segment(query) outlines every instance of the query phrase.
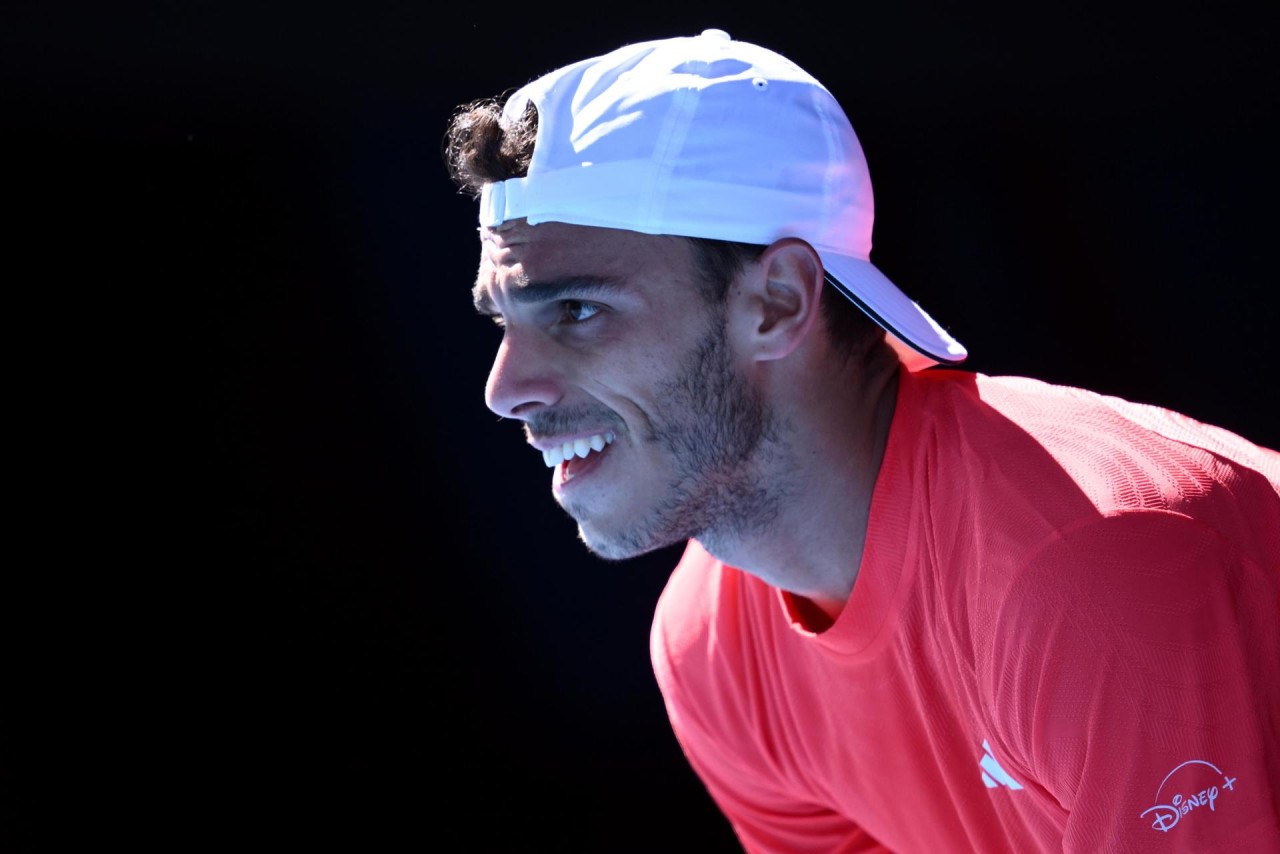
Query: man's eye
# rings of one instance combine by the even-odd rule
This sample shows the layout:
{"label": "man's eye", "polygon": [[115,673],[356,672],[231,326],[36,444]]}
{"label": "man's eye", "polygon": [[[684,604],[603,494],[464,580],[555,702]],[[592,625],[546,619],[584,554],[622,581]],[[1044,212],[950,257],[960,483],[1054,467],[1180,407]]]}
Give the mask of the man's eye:
{"label": "man's eye", "polygon": [[576,300],[564,300],[561,305],[565,316],[570,320],[574,322],[582,322],[590,318],[599,312],[600,308],[592,303]]}

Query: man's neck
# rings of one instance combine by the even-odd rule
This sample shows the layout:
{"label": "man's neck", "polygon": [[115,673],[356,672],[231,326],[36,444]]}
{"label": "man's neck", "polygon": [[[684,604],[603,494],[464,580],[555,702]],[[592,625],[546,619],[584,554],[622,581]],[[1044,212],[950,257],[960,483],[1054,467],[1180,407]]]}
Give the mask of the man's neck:
{"label": "man's neck", "polygon": [[833,621],[845,606],[856,580],[866,539],[872,496],[887,442],[897,398],[899,379],[898,370],[889,370],[847,387],[847,394],[830,394],[794,408],[788,417],[791,452],[787,455],[786,470],[769,475],[786,481],[786,497],[776,520],[766,531],[740,538],[700,537],[703,546],[717,558],[813,604]]}

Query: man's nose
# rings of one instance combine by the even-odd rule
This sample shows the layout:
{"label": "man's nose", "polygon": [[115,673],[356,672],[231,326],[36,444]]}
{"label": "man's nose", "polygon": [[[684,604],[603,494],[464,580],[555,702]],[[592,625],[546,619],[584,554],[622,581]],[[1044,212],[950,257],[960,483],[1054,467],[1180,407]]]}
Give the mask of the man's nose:
{"label": "man's nose", "polygon": [[559,401],[563,392],[563,380],[554,368],[550,354],[545,351],[549,342],[541,342],[514,330],[508,329],[498,350],[487,381],[485,396],[488,407],[502,417],[527,419],[531,413],[541,408],[553,405]]}

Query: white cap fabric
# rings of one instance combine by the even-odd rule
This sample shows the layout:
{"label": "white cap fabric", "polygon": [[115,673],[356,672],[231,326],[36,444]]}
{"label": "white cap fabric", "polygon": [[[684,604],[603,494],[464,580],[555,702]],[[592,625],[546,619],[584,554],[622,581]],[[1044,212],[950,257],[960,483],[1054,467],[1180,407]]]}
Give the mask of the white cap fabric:
{"label": "white cap fabric", "polygon": [[534,224],[548,221],[767,245],[786,237],[803,238],[819,252],[829,281],[890,333],[890,341],[909,370],[964,361],[968,351],[869,262],[874,208],[871,183],[862,149],[842,108],[818,81],[783,56],[749,43],[734,41],[722,30],[708,30],[697,36],[639,43],[553,71],[518,90],[506,102],[503,115],[517,121],[531,102],[538,111],[538,132],[527,176],[485,185],[481,195],[480,223],[491,228],[518,217]]}

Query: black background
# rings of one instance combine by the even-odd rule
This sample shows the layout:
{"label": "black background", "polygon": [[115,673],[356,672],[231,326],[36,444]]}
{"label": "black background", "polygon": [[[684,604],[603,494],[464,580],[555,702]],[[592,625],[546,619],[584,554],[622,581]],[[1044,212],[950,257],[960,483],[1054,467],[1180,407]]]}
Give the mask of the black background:
{"label": "black background", "polygon": [[1269,363],[1274,348],[1276,212],[1274,14],[1232,3],[1135,5],[886,3],[847,6],[848,24],[808,6],[763,9],[689,2],[678,10],[464,4],[442,12],[423,3],[335,6],[6,4],[0,38],[8,195],[9,410],[16,503],[12,579],[37,581],[38,593],[5,598],[17,617],[5,700],[5,829],[12,850],[47,849],[69,832],[165,851],[256,842],[385,850],[734,851],[734,840],[671,738],[647,657],[649,619],[678,549],[615,565],[588,557],[549,495],[549,474],[518,432],[483,408],[482,389],[498,333],[468,305],[477,254],[474,202],[455,193],[440,164],[440,135],[454,107],[623,43],[720,27],[795,58],[836,93],[859,132],[877,186],[876,262],[970,348],[972,370],[1033,376],[1175,408],[1274,447],[1280,443]]}

